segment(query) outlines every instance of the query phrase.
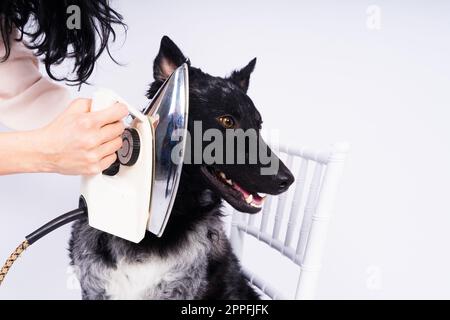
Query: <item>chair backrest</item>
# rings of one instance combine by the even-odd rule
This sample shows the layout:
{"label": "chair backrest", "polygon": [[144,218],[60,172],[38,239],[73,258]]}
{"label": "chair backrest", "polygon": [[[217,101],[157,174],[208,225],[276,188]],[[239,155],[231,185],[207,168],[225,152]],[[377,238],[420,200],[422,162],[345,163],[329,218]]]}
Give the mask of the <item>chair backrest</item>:
{"label": "chair backrest", "polygon": [[[233,248],[238,257],[242,257],[243,248],[245,235],[249,235],[266,244],[291,260],[300,270],[294,299],[313,299],[316,286],[328,230],[328,226],[339,181],[342,174],[344,162],[350,146],[346,143],[339,143],[324,151],[314,151],[309,149],[284,146],[280,146],[278,153],[285,163],[295,176],[296,180],[289,191],[277,197],[268,196],[263,207],[262,214],[250,215],[234,211],[231,223],[231,232],[230,237]],[[267,282],[250,270],[244,268],[244,272],[249,281],[272,299],[288,299]]]}

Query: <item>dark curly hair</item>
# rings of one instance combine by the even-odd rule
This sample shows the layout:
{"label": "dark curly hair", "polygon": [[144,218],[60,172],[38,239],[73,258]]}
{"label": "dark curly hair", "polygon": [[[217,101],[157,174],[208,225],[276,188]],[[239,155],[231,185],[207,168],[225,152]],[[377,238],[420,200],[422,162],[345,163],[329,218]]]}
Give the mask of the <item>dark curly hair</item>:
{"label": "dark curly hair", "polygon": [[[66,81],[70,84],[79,85],[86,83],[93,71],[96,62],[100,55],[106,50],[113,61],[108,45],[110,40],[115,41],[116,35],[112,25],[121,25],[126,32],[126,26],[121,15],[110,7],[109,0],[0,0],[0,32],[5,46],[6,52],[4,56],[0,58],[0,62],[6,61],[9,57],[11,52],[11,41],[21,41],[25,35],[30,38],[27,46],[35,51],[35,55],[41,57],[49,76],[56,81]],[[67,58],[74,60],[73,72],[74,78],[65,77],[59,78],[52,73],[52,66],[60,64]],[[68,28],[66,23],[69,17],[68,6],[76,5],[80,10],[80,28]],[[19,32],[19,39],[9,39],[15,27]]]}

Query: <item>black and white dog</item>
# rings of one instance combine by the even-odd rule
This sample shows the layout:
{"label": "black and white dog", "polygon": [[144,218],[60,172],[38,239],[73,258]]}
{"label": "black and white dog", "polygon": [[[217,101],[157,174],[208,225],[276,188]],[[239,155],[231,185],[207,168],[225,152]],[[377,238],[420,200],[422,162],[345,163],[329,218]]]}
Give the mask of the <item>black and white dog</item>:
{"label": "black and white dog", "polygon": [[[255,164],[184,164],[178,191],[171,216],[163,236],[159,238],[148,232],[139,244],[132,243],[90,227],[85,219],[74,223],[70,245],[70,256],[81,284],[83,299],[258,299],[258,295],[246,281],[241,271],[239,262],[233,253],[223,229],[221,206],[222,198],[239,211],[253,213],[260,211],[264,199],[261,193],[276,195],[286,191],[294,179],[291,173],[281,161],[268,149],[271,157],[279,162],[278,171],[272,175],[261,175],[260,169],[264,165],[259,161]],[[258,134],[259,143],[263,143],[259,133],[262,122],[261,116],[246,93],[249,85],[250,76],[255,66],[256,58],[244,68],[233,72],[229,78],[214,77],[189,65],[190,107],[188,129],[192,134],[194,121],[201,121],[203,130],[214,128],[223,131],[227,129],[254,129]],[[154,80],[147,94],[150,99],[172,72],[187,60],[181,51],[168,37],[163,37],[160,50],[154,62]]]}

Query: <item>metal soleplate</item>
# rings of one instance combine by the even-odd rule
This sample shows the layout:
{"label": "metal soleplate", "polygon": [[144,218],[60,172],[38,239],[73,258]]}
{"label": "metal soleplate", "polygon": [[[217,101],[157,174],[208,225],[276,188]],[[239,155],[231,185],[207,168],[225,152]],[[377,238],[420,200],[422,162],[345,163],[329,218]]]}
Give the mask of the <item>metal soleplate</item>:
{"label": "metal soleplate", "polygon": [[[151,196],[149,213],[150,213],[147,230],[160,237],[163,233],[170,216],[177,192],[183,164],[183,159],[186,139],[189,107],[189,90],[188,67],[186,63],[177,68],[174,72],[165,82],[155,96],[150,105],[144,113],[154,118],[159,118],[158,124],[154,130],[154,140],[153,183]],[[179,151],[173,162],[172,153],[175,151]],[[173,134],[177,134],[178,140],[173,140]]]}

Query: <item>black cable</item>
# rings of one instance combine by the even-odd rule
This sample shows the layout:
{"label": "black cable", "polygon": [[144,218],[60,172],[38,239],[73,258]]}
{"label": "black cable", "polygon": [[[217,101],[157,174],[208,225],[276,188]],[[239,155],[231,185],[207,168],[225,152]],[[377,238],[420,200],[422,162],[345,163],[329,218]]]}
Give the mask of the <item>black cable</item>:
{"label": "black cable", "polygon": [[22,242],[19,246],[11,255],[0,270],[0,287],[2,283],[13,264],[28,247],[37,241],[51,232],[69,223],[82,218],[87,217],[87,206],[85,200],[81,195],[79,203],[79,208],[75,209],[56,218],[35,231],[27,236],[26,235],[26,240]]}
{"label": "black cable", "polygon": [[54,230],[59,228],[69,223],[82,218],[86,216],[87,212],[85,208],[79,208],[74,210],[60,216],[46,224],[32,233],[25,237],[29,245],[31,245]]}
{"label": "black cable", "polygon": [[29,245],[31,245],[35,242],[48,234],[53,231],[69,223],[87,216],[87,206],[85,200],[81,195],[79,202],[79,208],[75,209],[56,218],[35,231],[27,236],[26,235],[26,239]]}

